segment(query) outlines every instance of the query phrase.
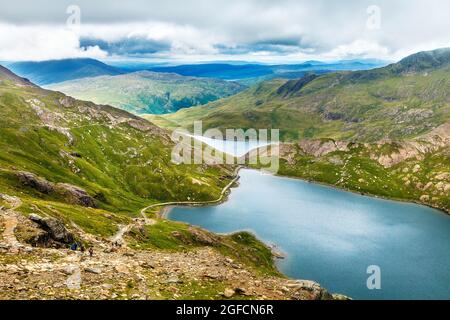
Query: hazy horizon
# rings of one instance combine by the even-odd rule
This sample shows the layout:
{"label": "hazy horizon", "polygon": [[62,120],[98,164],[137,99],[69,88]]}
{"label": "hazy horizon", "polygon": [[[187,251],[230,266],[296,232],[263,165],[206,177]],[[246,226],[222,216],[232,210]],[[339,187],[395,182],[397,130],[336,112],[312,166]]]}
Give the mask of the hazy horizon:
{"label": "hazy horizon", "polygon": [[144,61],[157,63],[182,64],[225,61],[236,63],[242,62],[274,64],[293,64],[310,60],[327,61],[362,59],[377,59],[385,61],[396,61],[412,53],[450,46],[448,12],[450,8],[450,2],[444,0],[386,1],[325,1],[286,0],[278,1],[212,1],[194,0],[187,3],[177,0],[170,0],[163,2],[136,0],[124,2],[91,1],[81,0],[74,3],[69,0],[55,2],[48,0],[36,0],[31,3],[21,0],[12,2],[0,0],[0,61],[37,61],[70,58],[92,58],[104,61]]}

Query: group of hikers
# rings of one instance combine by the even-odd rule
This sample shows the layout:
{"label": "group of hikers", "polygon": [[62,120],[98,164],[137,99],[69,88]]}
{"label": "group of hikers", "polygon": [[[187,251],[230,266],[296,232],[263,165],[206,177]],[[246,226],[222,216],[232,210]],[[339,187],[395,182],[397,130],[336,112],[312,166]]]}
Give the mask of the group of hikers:
{"label": "group of hikers", "polygon": [[[70,247],[71,250],[73,251],[77,251],[78,249],[78,247],[83,254],[86,250],[83,244],[75,243],[73,243]],[[94,251],[93,247],[89,247],[88,252],[90,257],[92,257],[94,255]]]}

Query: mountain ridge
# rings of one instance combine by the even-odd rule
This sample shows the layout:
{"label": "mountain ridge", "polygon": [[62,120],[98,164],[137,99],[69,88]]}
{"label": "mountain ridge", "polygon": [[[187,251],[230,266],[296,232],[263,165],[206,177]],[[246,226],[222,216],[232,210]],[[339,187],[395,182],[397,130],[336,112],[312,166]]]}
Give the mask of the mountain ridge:
{"label": "mountain ridge", "polygon": [[189,77],[171,73],[158,73],[151,71],[145,70],[126,74],[113,76],[103,76],[73,80],[47,86],[47,88],[63,92],[73,97],[102,104],[108,104],[138,114],[161,114],[174,112],[180,109],[204,104],[219,99],[233,95],[247,88],[235,82],[206,78]]}
{"label": "mountain ridge", "polygon": [[[429,131],[448,120],[449,96],[450,66],[448,58],[450,49],[441,49],[435,52],[421,53],[406,58],[395,64],[373,70],[331,73],[323,75],[308,75],[298,80],[272,80],[252,87],[235,96],[203,106],[164,116],[165,120],[188,128],[194,120],[203,120],[206,128],[212,127],[223,128],[227,125],[226,119],[233,119],[234,124],[243,128],[257,128],[261,126],[281,129],[284,139],[311,138],[361,139],[374,141],[382,139],[411,136]],[[415,62],[414,70],[411,66],[411,61]]]}
{"label": "mountain ridge", "polygon": [[106,64],[98,60],[87,58],[75,58],[71,59],[52,60],[37,62],[29,61],[8,63],[7,67],[17,74],[26,78],[39,85],[45,85],[70,80],[84,78],[91,76],[108,75],[117,75],[125,73],[122,70]]}

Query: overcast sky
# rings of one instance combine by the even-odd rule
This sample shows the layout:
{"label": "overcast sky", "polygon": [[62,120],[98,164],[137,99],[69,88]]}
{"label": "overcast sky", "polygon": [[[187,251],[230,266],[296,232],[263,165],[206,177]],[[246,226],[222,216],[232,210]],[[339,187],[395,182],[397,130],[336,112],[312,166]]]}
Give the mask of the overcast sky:
{"label": "overcast sky", "polygon": [[[328,60],[363,58],[374,58],[394,60],[418,51],[450,46],[450,1],[446,0],[273,0],[129,0],[125,1],[51,0],[0,0],[0,60],[42,60],[75,57],[89,57],[103,59],[150,59],[156,61],[192,62],[218,60],[235,60],[269,62],[295,62],[313,59]],[[80,10],[80,24],[78,24],[77,6]]]}

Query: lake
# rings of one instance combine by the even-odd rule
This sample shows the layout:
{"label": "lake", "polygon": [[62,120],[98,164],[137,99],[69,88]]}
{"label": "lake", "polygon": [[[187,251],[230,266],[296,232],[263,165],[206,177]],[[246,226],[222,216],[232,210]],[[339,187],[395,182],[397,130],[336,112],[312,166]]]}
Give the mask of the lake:
{"label": "lake", "polygon": [[239,141],[215,139],[198,135],[189,135],[192,137],[210,146],[214,149],[218,150],[224,153],[232,155],[236,157],[241,157],[245,155],[251,151],[265,146],[269,146],[271,143],[266,141],[253,139],[248,140],[244,141]]}
{"label": "lake", "polygon": [[[245,169],[240,171],[240,186],[232,190],[228,202],[212,207],[175,207],[168,214],[169,219],[186,222],[219,233],[228,233],[243,230],[249,231],[268,244],[276,244],[278,249],[286,255],[286,259],[276,261],[280,271],[293,278],[315,280],[332,292],[345,294],[355,299],[450,299],[450,217],[440,211],[420,205],[384,200],[363,196],[308,182],[264,174],[258,171]],[[367,267],[375,264],[381,268],[381,290],[368,290],[366,283],[368,276]]]}

